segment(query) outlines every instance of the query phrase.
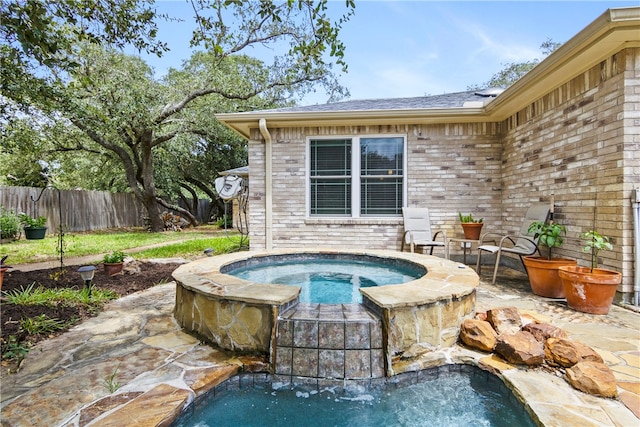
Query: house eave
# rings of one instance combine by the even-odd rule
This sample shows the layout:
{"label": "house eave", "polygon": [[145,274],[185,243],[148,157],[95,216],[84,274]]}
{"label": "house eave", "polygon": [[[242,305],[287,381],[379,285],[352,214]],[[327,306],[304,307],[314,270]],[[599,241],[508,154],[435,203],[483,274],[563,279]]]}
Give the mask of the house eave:
{"label": "house eave", "polygon": [[257,111],[241,113],[217,114],[216,118],[249,140],[251,128],[258,128],[259,119],[266,119],[270,128],[333,126],[352,126],[418,124],[488,122],[499,122],[525,107],[532,102],[625,48],[640,47],[640,7],[608,9],[608,10],[546,58],[532,70],[502,93],[482,107],[403,109],[303,112]]}
{"label": "house eave", "polygon": [[258,127],[259,118],[266,119],[270,128],[338,126],[362,126],[383,124],[388,125],[474,122],[481,121],[480,117],[484,115],[484,108],[449,108],[447,109],[409,109],[375,110],[342,111],[328,112],[262,112],[258,111],[248,113],[216,114],[217,119],[233,129],[245,138],[249,138],[250,129]]}
{"label": "house eave", "polygon": [[640,8],[634,7],[608,10],[546,58],[532,70],[512,85],[486,107],[486,113],[497,120],[503,120],[515,112],[520,110],[542,95],[546,94],[613,55],[627,48],[640,47]]}

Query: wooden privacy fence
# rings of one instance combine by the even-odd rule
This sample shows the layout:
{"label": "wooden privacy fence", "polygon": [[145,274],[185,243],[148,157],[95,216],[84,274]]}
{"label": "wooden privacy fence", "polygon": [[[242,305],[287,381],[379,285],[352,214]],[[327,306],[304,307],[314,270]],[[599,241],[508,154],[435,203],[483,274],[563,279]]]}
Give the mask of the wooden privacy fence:
{"label": "wooden privacy fence", "polygon": [[145,210],[132,193],[113,193],[105,191],[67,190],[58,190],[54,188],[41,188],[0,186],[0,205],[6,209],[13,210],[17,213],[25,213],[33,217],[40,216],[45,216],[47,220],[48,233],[55,233],[62,222],[65,231],[87,231],[120,227],[143,226],[143,216],[147,215]]}

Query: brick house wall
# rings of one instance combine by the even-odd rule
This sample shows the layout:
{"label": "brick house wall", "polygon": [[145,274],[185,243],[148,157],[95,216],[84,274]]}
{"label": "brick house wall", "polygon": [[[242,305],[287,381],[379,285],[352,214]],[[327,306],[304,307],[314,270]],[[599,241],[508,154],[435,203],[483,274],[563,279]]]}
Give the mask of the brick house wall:
{"label": "brick house wall", "polygon": [[[463,234],[457,218],[458,211],[485,218],[484,231],[515,233],[520,228],[525,211],[533,203],[548,203],[553,193],[556,207],[555,219],[568,227],[565,244],[556,254],[579,259],[581,264],[587,265],[587,255],[581,252],[580,233],[593,228],[594,212],[597,230],[611,237],[615,250],[601,254],[601,265],[623,272],[622,292],[632,292],[633,268],[633,248],[631,191],[640,185],[640,48],[627,48],[535,100],[500,123],[418,124],[341,127],[269,128],[273,141],[273,214],[272,248],[313,247],[399,249],[402,232],[402,219],[331,219],[307,218],[305,202],[305,146],[307,137],[401,134],[407,136],[407,157],[408,206],[430,207],[433,228],[445,230],[450,238]],[[259,129],[252,129],[249,144],[250,187],[249,200],[251,249],[265,249],[265,144]],[[459,248],[451,248],[455,256]]]}
{"label": "brick house wall", "polygon": [[610,237],[615,250],[600,252],[600,266],[623,272],[622,292],[632,292],[633,266],[633,215],[630,198],[633,188],[640,186],[640,48],[623,50],[540,98],[510,117],[503,123],[505,131],[502,176],[504,184],[502,198],[503,220],[505,224],[514,224],[513,220],[520,217],[530,202],[545,199],[554,193],[556,209],[555,220],[567,227],[567,237],[562,248],[554,250],[556,254],[578,259],[580,265],[590,265],[590,256],[581,251],[583,244],[578,235],[593,228]]}
{"label": "brick house wall", "polygon": [[[284,129],[270,129],[273,140],[273,249],[310,246],[327,246],[347,248],[399,249],[403,232],[402,217],[381,219],[373,218],[307,218],[305,199],[306,190],[305,161],[306,141],[308,137],[336,135],[345,136],[399,134],[407,135],[407,158],[408,207],[429,207],[433,228],[444,229],[449,237],[462,236],[462,230],[458,221],[458,211],[485,218],[485,223],[500,224],[500,182],[501,144],[497,124],[473,123],[465,124],[371,126],[349,128],[337,127]],[[251,249],[265,249],[264,177],[264,145],[259,132],[254,132],[249,143],[250,174]]]}

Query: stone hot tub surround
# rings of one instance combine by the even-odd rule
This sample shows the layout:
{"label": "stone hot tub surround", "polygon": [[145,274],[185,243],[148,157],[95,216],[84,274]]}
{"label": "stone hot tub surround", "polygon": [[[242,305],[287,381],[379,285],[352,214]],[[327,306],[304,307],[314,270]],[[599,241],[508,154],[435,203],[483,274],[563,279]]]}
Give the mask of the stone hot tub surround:
{"label": "stone hot tub surround", "polygon": [[473,317],[475,306],[475,290],[479,282],[477,274],[471,269],[458,263],[433,256],[384,250],[280,249],[266,252],[242,252],[201,259],[179,267],[173,274],[177,286],[174,316],[181,327],[224,349],[268,355],[273,366],[277,336],[277,320],[280,314],[297,306],[300,288],[293,286],[250,282],[222,273],[229,264],[263,258],[268,262],[268,257],[276,255],[327,255],[344,254],[355,257],[361,256],[376,257],[414,263],[425,268],[427,273],[418,279],[402,284],[362,288],[363,304],[371,313],[381,319],[383,332],[384,370],[387,375],[393,375],[391,364],[392,358],[402,354],[416,344],[439,348],[452,346],[456,342],[463,319]]}

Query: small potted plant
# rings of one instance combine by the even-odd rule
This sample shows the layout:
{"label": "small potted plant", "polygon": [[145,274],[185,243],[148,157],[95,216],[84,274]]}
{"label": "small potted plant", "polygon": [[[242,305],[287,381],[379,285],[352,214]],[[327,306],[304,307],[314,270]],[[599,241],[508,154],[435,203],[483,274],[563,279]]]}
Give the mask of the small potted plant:
{"label": "small potted plant", "polygon": [[127,256],[121,251],[114,251],[104,255],[103,260],[105,271],[107,275],[112,276],[122,271],[124,262],[124,258]]}
{"label": "small potted plant", "polygon": [[47,218],[43,216],[33,217],[23,213],[20,213],[19,217],[25,233],[25,238],[30,240],[37,239],[43,239],[46,233],[47,227],[45,226]]}
{"label": "small potted plant", "polygon": [[564,241],[563,235],[566,235],[566,227],[555,222],[535,221],[528,227],[528,234],[533,234],[533,238],[538,241],[540,246],[547,248],[546,256],[525,256],[523,260],[527,273],[533,294],[550,298],[565,298],[565,293],[563,285],[559,275],[559,267],[564,266],[577,265],[577,260],[568,258],[556,257],[552,257],[552,249],[561,247]]}
{"label": "small potted plant", "polygon": [[1,291],[3,281],[4,273],[10,269],[12,267],[6,264],[5,265],[5,261],[8,257],[8,255],[6,255],[1,258],[0,259],[0,289]]}
{"label": "small potted plant", "polygon": [[459,212],[459,217],[463,230],[465,239],[474,240],[479,240],[483,223],[483,218],[478,219],[474,219],[472,214],[464,215]]}
{"label": "small potted plant", "polygon": [[577,266],[560,267],[559,275],[562,280],[567,300],[568,306],[575,310],[592,314],[608,314],[611,305],[618,286],[622,280],[622,276],[619,272],[598,267],[598,253],[602,250],[612,250],[613,247],[607,236],[603,236],[595,230],[591,230],[580,235],[586,242],[582,252],[591,253],[591,267]]}

